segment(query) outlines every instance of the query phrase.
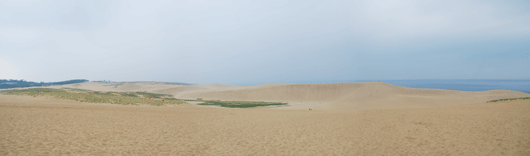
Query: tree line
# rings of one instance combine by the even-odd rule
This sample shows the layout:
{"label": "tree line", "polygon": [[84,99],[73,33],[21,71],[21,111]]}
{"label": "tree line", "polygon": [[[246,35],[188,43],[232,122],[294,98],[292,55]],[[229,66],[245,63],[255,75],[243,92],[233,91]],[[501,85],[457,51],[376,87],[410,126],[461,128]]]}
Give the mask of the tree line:
{"label": "tree line", "polygon": [[90,80],[82,79],[76,79],[64,81],[54,82],[38,82],[26,81],[22,79],[21,80],[9,79],[0,79],[0,89],[13,88],[31,87],[40,86],[60,85],[70,84],[87,82]]}

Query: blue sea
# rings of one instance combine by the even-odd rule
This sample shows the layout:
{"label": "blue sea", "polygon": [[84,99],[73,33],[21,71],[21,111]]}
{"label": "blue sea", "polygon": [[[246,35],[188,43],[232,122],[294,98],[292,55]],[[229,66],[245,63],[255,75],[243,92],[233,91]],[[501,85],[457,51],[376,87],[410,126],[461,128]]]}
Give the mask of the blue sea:
{"label": "blue sea", "polygon": [[524,92],[530,94],[530,79],[519,79],[515,80],[499,79],[458,79],[460,80],[452,79],[432,79],[428,80],[370,80],[352,81],[355,82],[383,82],[395,85],[403,86],[413,88],[418,88],[441,89],[455,90],[468,91],[476,91],[499,90],[511,90]]}

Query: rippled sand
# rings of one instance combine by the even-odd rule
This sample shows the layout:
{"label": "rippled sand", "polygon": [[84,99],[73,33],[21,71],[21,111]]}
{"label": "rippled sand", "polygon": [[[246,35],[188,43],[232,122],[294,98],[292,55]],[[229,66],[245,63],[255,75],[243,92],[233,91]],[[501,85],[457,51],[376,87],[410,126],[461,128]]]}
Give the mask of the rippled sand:
{"label": "rippled sand", "polygon": [[41,97],[31,97],[0,95],[0,155],[60,155],[64,154],[101,155],[263,155],[530,155],[530,100],[520,100],[505,102],[443,106],[437,106],[426,108],[406,108],[355,110],[312,110],[242,109],[212,108],[189,105],[174,107],[125,106],[102,104],[90,104],[64,100],[48,99]]}

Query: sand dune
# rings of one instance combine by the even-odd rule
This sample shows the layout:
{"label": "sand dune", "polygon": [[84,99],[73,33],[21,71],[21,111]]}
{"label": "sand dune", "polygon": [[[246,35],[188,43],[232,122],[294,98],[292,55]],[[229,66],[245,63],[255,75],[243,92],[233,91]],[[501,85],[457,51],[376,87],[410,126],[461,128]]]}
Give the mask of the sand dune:
{"label": "sand dune", "polygon": [[436,106],[425,108],[353,110],[342,111],[334,110],[313,110],[239,109],[222,109],[193,106],[177,107],[128,106],[84,103],[38,97],[0,95],[0,155],[227,155],[530,155],[530,100],[518,100],[507,102],[444,106]]}
{"label": "sand dune", "polygon": [[173,88],[181,86],[186,86],[184,85],[172,84],[168,83],[150,82],[128,82],[112,83],[90,82],[84,82],[86,83],[82,83],[63,85],[50,86],[42,87],[43,88],[61,88],[65,87],[70,88],[75,88],[91,90],[98,91],[109,91],[128,92],[145,91],[152,92],[158,90],[170,88]]}
{"label": "sand dune", "polygon": [[126,82],[112,83],[90,82],[85,83],[71,84],[65,85],[61,85],[41,87],[42,88],[74,88],[91,90],[98,91],[106,91],[129,92],[144,91],[156,93],[161,93],[175,95],[175,97],[180,97],[181,95],[198,92],[215,91],[221,91],[239,89],[245,88],[241,86],[219,84],[209,85],[184,85],[167,83],[151,82]]}
{"label": "sand dune", "polygon": [[481,103],[491,100],[503,98],[528,97],[530,94],[516,91],[502,90],[498,90],[474,92],[436,89],[415,89],[378,82],[354,83],[301,84],[277,83],[250,86],[243,86],[216,84],[212,85],[183,85],[152,82],[100,83],[96,82],[83,83],[57,86],[51,86],[54,88],[68,87],[100,91],[117,91],[121,92],[136,91],[144,91],[158,93],[170,94],[177,98],[186,99],[193,99],[200,98],[212,100],[258,101],[279,102],[287,102],[290,106],[277,108],[280,109],[309,109],[307,108],[342,110],[348,109],[352,110],[369,109],[404,108],[415,108],[436,106]]}
{"label": "sand dune", "polygon": [[[129,106],[85,103],[42,97],[0,95],[0,155],[179,155],[530,155],[530,100],[518,100],[507,102],[483,103],[493,99],[530,96],[521,92],[501,90],[473,92],[433,89],[415,89],[383,83],[282,84],[269,84],[253,86],[215,85],[180,85],[151,82],[131,83],[91,83],[51,86],[57,88],[67,87],[103,91],[144,91],[171,94],[179,98],[196,98],[249,101],[274,101],[289,102],[290,106],[271,109],[224,109],[198,106],[191,104],[181,105],[177,107]],[[306,110],[310,106],[314,111]]]}
{"label": "sand dune", "polygon": [[490,100],[502,98],[525,97],[530,95],[530,94],[515,91],[501,90],[474,92],[434,89],[417,89],[376,82],[370,83],[341,83],[319,84],[287,84],[268,86],[250,88],[241,88],[230,90],[220,91],[198,92],[182,95],[183,98],[196,98],[200,97],[206,99],[253,101],[273,101],[288,102],[291,104],[298,104],[299,108],[307,109],[302,103],[306,103],[308,107],[310,106],[323,109],[351,109],[394,108],[427,107],[431,106],[464,104],[483,103]]}

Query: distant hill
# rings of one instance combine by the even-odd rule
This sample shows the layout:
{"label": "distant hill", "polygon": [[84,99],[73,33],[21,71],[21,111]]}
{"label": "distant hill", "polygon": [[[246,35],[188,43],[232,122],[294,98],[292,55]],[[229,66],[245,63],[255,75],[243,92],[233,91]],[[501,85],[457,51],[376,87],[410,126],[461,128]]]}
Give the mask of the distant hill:
{"label": "distant hill", "polygon": [[36,82],[21,80],[14,80],[0,79],[0,89],[13,88],[32,87],[41,86],[60,85],[70,84],[87,82],[90,80],[82,79],[77,79],[64,81],[56,82]]}
{"label": "distant hill", "polygon": [[97,81],[91,81],[91,82],[108,83],[137,83],[150,82],[163,83],[170,84],[187,85],[195,85],[193,84],[188,83],[174,82],[165,82],[149,81],[124,81],[120,82],[116,81],[104,80],[99,80]]}

